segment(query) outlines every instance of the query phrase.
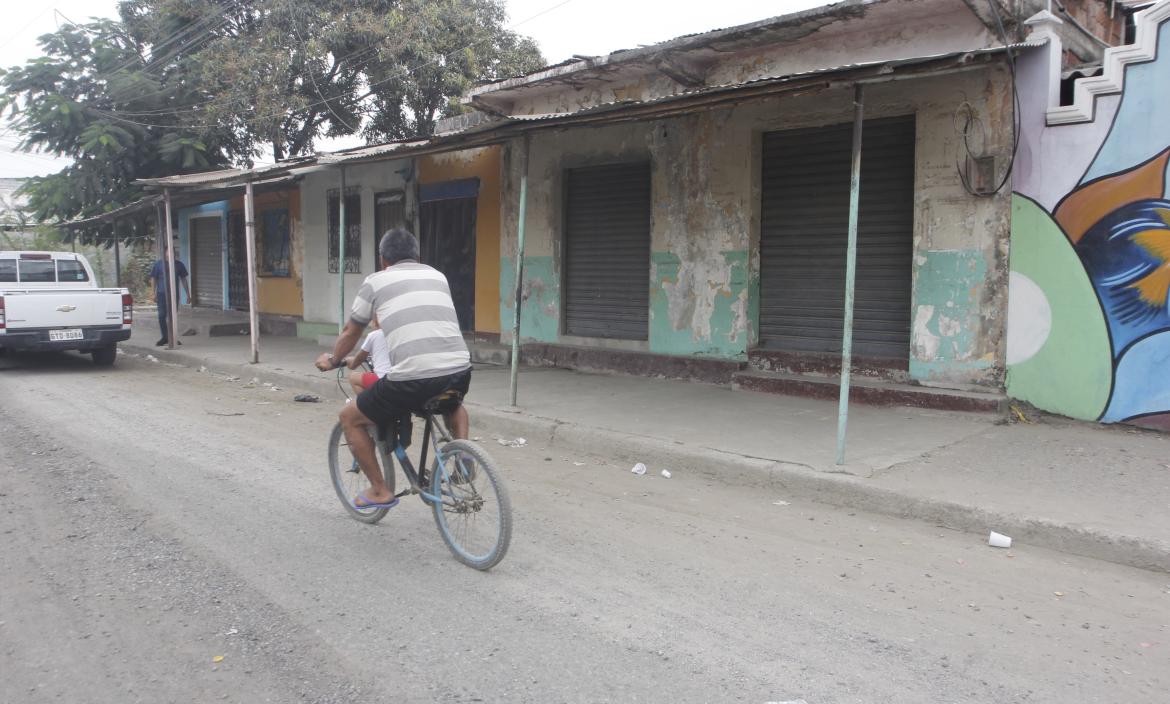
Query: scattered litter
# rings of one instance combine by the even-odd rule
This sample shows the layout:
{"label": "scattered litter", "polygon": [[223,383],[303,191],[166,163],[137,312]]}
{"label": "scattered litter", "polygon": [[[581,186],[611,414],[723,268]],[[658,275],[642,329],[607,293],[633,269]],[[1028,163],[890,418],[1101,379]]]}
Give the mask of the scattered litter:
{"label": "scattered litter", "polygon": [[500,445],[510,447],[523,447],[527,445],[527,440],[522,437],[518,437],[512,440],[501,438],[497,439],[497,441]]}
{"label": "scattered litter", "polygon": [[206,373],[209,371],[207,367],[201,365],[197,370],[198,373]]}
{"label": "scattered litter", "polygon": [[147,354],[145,357],[146,360],[155,363],[159,363],[160,360],[152,355],[153,354]]}
{"label": "scattered litter", "polygon": [[587,464],[584,462],[573,462],[572,465],[578,467],[584,466]]}
{"label": "scattered litter", "polygon": [[234,628],[228,630],[225,634],[226,636],[230,636],[235,635],[239,633],[238,629]]}
{"label": "scattered litter", "polygon": [[210,415],[227,417],[238,416],[243,416],[246,414],[242,412],[224,412],[206,411],[206,413]]}
{"label": "scattered litter", "polygon": [[1139,642],[1139,647],[1144,648],[1148,648],[1152,647],[1153,643],[1149,642],[1141,642],[1140,644]]}
{"label": "scattered litter", "polygon": [[661,476],[668,479],[671,478],[672,474],[669,470],[665,469],[661,470]]}
{"label": "scattered litter", "polygon": [[472,440],[476,442],[479,442],[483,440],[483,438],[479,436],[477,436],[472,438]]}
{"label": "scattered litter", "polygon": [[260,401],[255,403],[257,404],[255,405],[272,405],[272,402],[268,401]]}
{"label": "scattered litter", "polygon": [[271,391],[276,392],[282,391],[281,387],[275,386],[271,386],[270,389]]}
{"label": "scattered litter", "polygon": [[225,656],[221,655],[217,655],[212,658],[212,662],[215,663],[221,663],[225,658]]}
{"label": "scattered litter", "polygon": [[1063,597],[1064,595],[1064,593],[1060,591],[1056,591],[1055,590],[1054,595],[1058,597]]}
{"label": "scattered litter", "polygon": [[268,387],[270,388],[274,386],[275,385],[269,382],[264,382],[263,385],[264,387]]}
{"label": "scattered litter", "polygon": [[241,378],[238,376],[228,376],[227,378],[226,376],[226,381],[231,382],[237,381]]}
{"label": "scattered litter", "polygon": [[964,559],[961,558],[956,560],[956,564],[961,565],[965,565],[966,563]]}
{"label": "scattered litter", "polygon": [[309,403],[316,403],[320,402],[320,397],[316,396],[316,395],[304,393],[305,394],[299,394],[294,397],[294,401],[298,402]]}
{"label": "scattered litter", "polygon": [[646,465],[642,463],[637,463],[631,470],[631,472],[637,475],[643,475],[646,473],[647,469]]}
{"label": "scattered litter", "polygon": [[778,501],[773,502],[773,505],[778,506],[789,506],[790,502],[782,500],[778,500]]}
{"label": "scattered litter", "polygon": [[119,355],[123,355],[127,353],[121,348],[119,346],[117,349],[116,347],[116,353]]}
{"label": "scattered litter", "polygon": [[1004,548],[1010,548],[1012,543],[1012,538],[1008,536],[991,531],[989,536],[988,543],[991,547]]}
{"label": "scattered litter", "polygon": [[1013,414],[1019,422],[1027,424],[1031,424],[1033,421],[1028,418],[1020,408],[1017,405],[1013,404],[1010,407]]}

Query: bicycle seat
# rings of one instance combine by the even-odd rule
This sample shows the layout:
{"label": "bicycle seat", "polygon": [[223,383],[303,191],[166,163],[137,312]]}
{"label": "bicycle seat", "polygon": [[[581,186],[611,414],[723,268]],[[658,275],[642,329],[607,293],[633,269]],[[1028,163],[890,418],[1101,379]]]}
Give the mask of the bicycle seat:
{"label": "bicycle seat", "polygon": [[457,390],[449,389],[436,396],[429,399],[423,404],[424,411],[428,414],[445,414],[462,405],[463,394]]}

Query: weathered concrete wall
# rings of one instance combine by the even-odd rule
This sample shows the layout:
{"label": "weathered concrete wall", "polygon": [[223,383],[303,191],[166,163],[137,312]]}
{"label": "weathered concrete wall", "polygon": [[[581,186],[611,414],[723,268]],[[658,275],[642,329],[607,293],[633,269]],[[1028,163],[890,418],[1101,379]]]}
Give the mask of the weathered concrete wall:
{"label": "weathered concrete wall", "polygon": [[[742,360],[757,338],[759,261],[760,135],[767,131],[847,122],[852,116],[852,91],[841,88],[801,97],[776,98],[664,120],[535,132],[531,139],[522,339]],[[1000,157],[1000,174],[1010,147],[1010,104],[1006,70],[986,68],[939,77],[872,85],[867,91],[867,117],[917,114],[914,292],[911,376],[925,383],[998,385],[1002,380],[1009,195],[976,199],[963,189],[955,168],[962,137],[955,131],[954,113],[965,101],[982,121],[981,145],[987,153]],[[648,280],[651,304],[649,338],[645,343],[571,338],[560,333],[562,197],[565,169],[579,166],[648,159],[652,165],[651,265]],[[517,202],[522,146],[518,141],[509,148],[505,164],[501,318],[511,321]]]}
{"label": "weathered concrete wall", "polygon": [[500,333],[500,309],[495,303],[500,297],[501,272],[500,243],[501,167],[501,148],[497,146],[486,147],[419,157],[419,184],[429,184],[474,177],[479,178],[479,190],[476,205],[475,249],[475,331],[480,332]]}
{"label": "weathered concrete wall", "polygon": [[1097,97],[1091,122],[1047,125],[1048,92],[1063,51],[1057,43],[1025,56],[1019,66],[1025,151],[1013,185],[1017,194],[1012,229],[1010,328],[1007,353],[1009,394],[1051,411],[1082,419],[1133,423],[1170,430],[1170,253],[1170,137],[1164,118],[1170,110],[1170,0],[1162,0],[1144,14],[1145,31],[1156,37],[1156,61],[1126,49],[1133,62],[1110,67],[1124,72],[1123,93]]}
{"label": "weathered concrete wall", "polygon": [[[303,271],[304,297],[304,317],[306,321],[337,323],[339,312],[339,274],[328,271],[328,190],[340,188],[340,169],[331,168],[306,174],[301,184],[301,207],[303,215],[304,266]],[[382,191],[404,189],[406,193],[408,223],[414,221],[417,210],[414,191],[408,182],[413,166],[411,160],[397,160],[346,167],[347,187],[358,188],[361,195],[361,273],[345,274],[346,311],[365,277],[376,271],[376,253],[374,249],[374,194]]]}

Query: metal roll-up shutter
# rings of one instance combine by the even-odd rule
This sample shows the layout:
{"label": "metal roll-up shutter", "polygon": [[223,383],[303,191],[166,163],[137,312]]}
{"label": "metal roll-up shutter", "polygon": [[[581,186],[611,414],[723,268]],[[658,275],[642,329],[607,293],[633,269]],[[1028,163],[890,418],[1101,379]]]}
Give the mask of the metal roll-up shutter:
{"label": "metal roll-up shutter", "polygon": [[[760,345],[769,349],[837,353],[841,351],[849,202],[852,123],[827,127],[776,132],[764,134],[762,173]],[[853,350],[856,355],[874,358],[905,359],[909,357],[912,271],[915,121],[913,116],[865,121],[863,135]]]}
{"label": "metal roll-up shutter", "polygon": [[567,173],[565,260],[565,318],[567,334],[588,337],[646,340],[648,335],[651,195],[650,165],[646,162],[571,169]]}
{"label": "metal roll-up shutter", "polygon": [[217,217],[191,218],[190,223],[192,258],[192,292],[196,305],[223,308],[223,249],[221,231],[221,219]]}

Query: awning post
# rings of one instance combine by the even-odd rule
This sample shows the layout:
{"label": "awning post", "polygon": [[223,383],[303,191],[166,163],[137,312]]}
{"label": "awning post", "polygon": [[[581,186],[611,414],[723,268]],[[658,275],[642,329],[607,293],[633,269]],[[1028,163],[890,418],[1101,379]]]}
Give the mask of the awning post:
{"label": "awning post", "polygon": [[122,286],[121,268],[120,247],[120,239],[116,224],[113,229],[114,241],[115,275],[115,279],[116,287],[121,288]]}
{"label": "awning post", "polygon": [[249,305],[249,323],[251,343],[251,364],[259,363],[259,338],[257,292],[257,278],[256,265],[254,189],[253,182],[248,180],[245,187],[245,231]]}
{"label": "awning post", "polygon": [[338,335],[342,333],[346,323],[345,279],[346,269],[346,231],[347,227],[346,210],[346,177],[345,166],[340,166],[340,180],[341,188],[339,200],[339,260],[338,264],[339,270],[339,308]]}
{"label": "awning post", "polygon": [[521,175],[518,220],[518,233],[514,298],[514,310],[512,331],[510,384],[510,406],[517,406],[518,384],[518,372],[520,353],[520,338],[524,264],[526,204],[528,173],[528,160],[529,143],[526,135],[524,142],[524,155]]}
{"label": "awning post", "polygon": [[169,189],[164,189],[167,265],[166,267],[167,283],[168,328],[168,349],[172,350],[176,347],[177,333],[177,301],[178,295],[175,265],[175,257],[171,202]]}
{"label": "awning post", "polygon": [[837,441],[836,465],[844,465],[849,403],[852,351],[859,207],[860,175],[864,104],[863,85],[857,82],[854,86],[854,114],[848,224],[848,241],[846,266],[845,299]]}

